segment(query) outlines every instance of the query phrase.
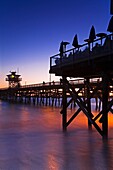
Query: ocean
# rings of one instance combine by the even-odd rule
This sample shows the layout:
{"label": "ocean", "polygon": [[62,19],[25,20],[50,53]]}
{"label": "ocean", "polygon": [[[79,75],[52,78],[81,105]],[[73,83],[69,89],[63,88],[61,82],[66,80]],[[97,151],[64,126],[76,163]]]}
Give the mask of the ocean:
{"label": "ocean", "polygon": [[[61,108],[57,107],[45,106],[37,106],[25,104],[13,104],[5,102],[0,101],[0,170],[113,170],[113,114],[109,113],[109,136],[107,141],[103,141],[101,136],[98,133],[94,127],[90,130],[88,130],[87,123],[87,118],[81,111],[76,118],[68,127],[66,132],[62,132],[62,116],[60,113]],[[74,110],[68,109],[68,119],[74,112]],[[96,112],[94,109],[94,115]]]}

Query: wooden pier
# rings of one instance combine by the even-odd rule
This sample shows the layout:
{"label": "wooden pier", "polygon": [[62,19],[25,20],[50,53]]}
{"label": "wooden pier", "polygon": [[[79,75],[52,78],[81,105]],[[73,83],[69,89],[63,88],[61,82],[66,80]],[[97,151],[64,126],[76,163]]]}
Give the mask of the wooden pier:
{"label": "wooden pier", "polygon": [[[62,107],[63,97],[63,84],[62,79],[61,81],[51,82],[47,82],[36,84],[27,85],[19,86],[19,87],[17,86],[13,88],[12,87],[6,88],[1,88],[0,91],[0,98],[1,100],[5,100],[14,103],[21,103],[38,105],[42,105],[56,107],[54,106]],[[85,100],[87,94],[86,90],[86,85],[84,81],[84,79],[77,79],[73,80],[70,80],[69,82],[73,87],[75,89],[80,89],[78,93],[79,96]],[[96,104],[96,109],[99,109],[99,106],[101,102],[101,99],[99,98],[100,97],[96,95],[92,97],[95,98]],[[101,79],[92,79],[90,83],[90,86],[91,84],[92,88],[95,88],[98,81],[99,80],[100,80],[99,84],[100,82],[101,84]],[[76,104],[74,101],[71,101],[70,106],[70,108],[74,108]],[[67,98],[70,99],[71,96],[68,92],[67,94]],[[112,94],[112,89],[111,87],[109,92]]]}
{"label": "wooden pier", "polygon": [[[88,125],[89,129],[91,129],[93,125],[97,131],[103,138],[107,138],[108,136],[108,112],[112,110],[113,100],[110,96],[110,92],[112,92],[113,82],[113,36],[112,34],[108,35],[103,34],[105,33],[101,33],[97,35],[104,35],[99,38],[95,40],[95,39],[92,40],[88,39],[86,43],[82,45],[78,45],[74,48],[66,51],[60,51],[60,53],[51,57],[50,58],[50,68],[49,72],[56,75],[57,76],[62,76],[63,90],[63,106],[61,111],[62,115],[62,122],[63,130],[66,130],[68,126],[77,116],[80,113],[81,109],[86,116],[88,120]],[[79,85],[79,89],[76,90],[70,82],[68,81],[69,77],[74,78],[80,78],[84,79],[85,96],[86,100],[83,100],[79,95],[80,90],[81,92],[81,88]],[[97,97],[101,100],[102,104],[102,109],[95,117],[92,113],[91,108],[91,98],[95,96]],[[73,100],[78,106],[78,109],[68,121],[67,119],[67,109],[69,105]],[[93,79],[96,77],[97,81],[94,87],[91,84],[91,80]],[[99,117],[102,124],[101,128],[96,122]],[[67,94],[70,94],[71,98],[69,102],[67,102]],[[101,78],[101,82],[99,81]]]}

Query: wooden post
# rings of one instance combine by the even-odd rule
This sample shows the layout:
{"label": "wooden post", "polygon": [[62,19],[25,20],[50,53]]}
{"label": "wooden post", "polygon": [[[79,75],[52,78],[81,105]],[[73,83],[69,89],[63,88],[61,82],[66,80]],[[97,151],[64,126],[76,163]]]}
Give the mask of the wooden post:
{"label": "wooden post", "polygon": [[96,105],[95,110],[98,110],[98,97],[96,95],[95,100]]}
{"label": "wooden post", "polygon": [[54,105],[54,96],[52,96],[52,108]]}
{"label": "wooden post", "polygon": [[103,139],[107,139],[108,137],[108,112],[107,108],[108,102],[109,88],[108,90],[109,84],[108,78],[107,74],[104,74],[102,78],[102,115],[103,113],[102,118],[102,125],[103,135]]}
{"label": "wooden post", "polygon": [[34,100],[36,99],[34,95],[33,97],[33,102],[34,106],[36,101]]}
{"label": "wooden post", "polygon": [[39,103],[39,95],[37,95],[37,106]]}
{"label": "wooden post", "polygon": [[51,96],[49,96],[49,107],[51,103]]}
{"label": "wooden post", "polygon": [[58,96],[58,106],[60,106],[60,96]]}
{"label": "wooden post", "polygon": [[42,98],[42,94],[40,92],[40,105],[41,107]]}
{"label": "wooden post", "polygon": [[45,95],[46,101],[46,107],[48,104],[48,95],[47,91]]}
{"label": "wooden post", "polygon": [[63,78],[63,94],[62,103],[63,107],[62,120],[63,131],[66,131],[67,129],[66,122],[67,124],[67,106],[66,108],[67,104],[67,100],[66,91],[66,87],[65,83],[66,81],[66,77],[65,76],[61,77]]}
{"label": "wooden post", "polygon": [[55,96],[55,108],[57,104],[57,96]]}
{"label": "wooden post", "polygon": [[99,98],[99,110],[98,108],[99,112],[101,108],[101,98]]}
{"label": "wooden post", "polygon": [[[86,78],[86,82],[87,92],[86,96],[87,94],[87,106],[89,115],[91,115],[91,106],[90,97],[90,93],[89,82],[89,78]],[[92,125],[90,121],[89,120],[88,118],[88,128],[91,129],[92,127]]]}

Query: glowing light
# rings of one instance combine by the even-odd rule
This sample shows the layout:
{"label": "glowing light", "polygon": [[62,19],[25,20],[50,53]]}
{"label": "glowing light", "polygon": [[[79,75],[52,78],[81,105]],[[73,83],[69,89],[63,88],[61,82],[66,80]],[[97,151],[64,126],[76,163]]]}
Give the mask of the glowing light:
{"label": "glowing light", "polygon": [[11,74],[11,78],[14,78],[16,76],[12,75]]}

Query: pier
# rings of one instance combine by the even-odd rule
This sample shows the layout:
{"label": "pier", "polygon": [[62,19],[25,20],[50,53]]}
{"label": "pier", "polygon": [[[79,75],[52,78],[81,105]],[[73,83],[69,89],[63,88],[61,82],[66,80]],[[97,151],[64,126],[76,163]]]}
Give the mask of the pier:
{"label": "pier", "polygon": [[[102,73],[102,77],[94,78],[87,76],[89,77],[80,78],[73,80],[67,80],[67,77],[63,75],[63,77],[60,81],[54,82],[45,82],[37,84],[26,85],[13,87],[3,88],[0,89],[0,99],[3,100],[13,103],[29,104],[43,106],[61,107],[62,123],[63,130],[66,130],[69,124],[73,123],[72,122],[77,116],[80,112],[81,110],[87,116],[88,120],[88,126],[91,130],[92,125],[95,125],[94,126],[99,133],[103,136],[108,134],[108,132],[106,128],[108,128],[108,123],[105,127],[104,121],[108,121],[107,116],[108,118],[108,113],[109,111],[113,113],[112,105],[113,103],[113,91],[112,78],[111,76],[107,77],[103,74]],[[96,104],[94,108],[100,112],[94,117],[91,111],[91,99],[94,98]],[[69,107],[74,110],[76,110],[76,111],[73,115],[68,121],[67,118],[67,110]],[[100,125],[102,125],[103,131],[96,123],[96,122],[99,118]],[[102,110],[100,109],[101,104],[102,106]],[[101,74],[97,75],[101,77]],[[106,114],[106,118],[105,116],[104,114]],[[106,83],[107,80],[107,85]],[[77,109],[76,108],[77,105]]]}
{"label": "pier", "polygon": [[[12,88],[12,86],[11,82],[9,83],[11,86],[10,88],[10,86],[7,88],[1,88],[0,91],[0,99],[3,100],[14,103],[32,104],[37,105],[43,106],[62,107],[63,103],[63,86],[62,79],[61,81],[45,82],[37,84],[33,84],[20,86],[19,87],[17,86]],[[87,92],[86,91],[86,84],[84,80],[79,78],[80,79],[70,80],[69,79],[69,83],[73,86],[74,89],[81,89],[78,91],[78,95],[85,100]],[[99,95],[94,95],[93,98],[95,98],[96,105],[96,109],[100,110],[101,100],[100,95],[101,97],[101,93],[97,94]],[[91,88],[95,88],[97,83],[101,83],[101,79],[92,79],[90,83],[90,85],[93,87]],[[76,105],[76,103],[72,99],[70,103],[70,108],[74,108]],[[67,95],[69,101],[71,96],[68,92]],[[110,90],[109,93],[111,93],[111,98],[112,96],[112,88],[108,89]],[[14,82],[13,85],[14,87]]]}
{"label": "pier", "polygon": [[[57,76],[62,76],[63,92],[63,106],[61,111],[62,115],[62,126],[64,131],[66,131],[68,126],[77,116],[82,110],[84,114],[85,114],[88,120],[88,125],[89,129],[91,129],[93,125],[97,131],[104,139],[108,137],[108,112],[112,110],[113,100],[110,96],[110,92],[112,92],[113,82],[113,34],[111,34],[107,35],[103,33],[100,33],[92,39],[90,38],[85,40],[86,43],[82,45],[79,45],[76,38],[74,49],[73,47],[72,49],[66,51],[62,46],[62,51],[60,45],[60,53],[50,57],[50,68],[49,72],[56,75]],[[85,100],[79,96],[79,92],[81,91],[81,87],[79,85],[79,89],[76,90],[73,86],[68,80],[69,77],[73,78],[77,78],[79,77],[83,79],[84,79],[85,95]],[[92,113],[91,108],[91,98],[94,96],[99,97],[102,103],[102,109],[95,117]],[[67,109],[72,100],[77,104],[79,108],[78,109],[68,121],[67,119]],[[97,84],[96,82],[95,87],[91,85],[91,80],[96,78],[97,80]],[[96,122],[98,118],[100,118],[101,126],[99,126]],[[71,98],[70,101],[67,101],[67,94],[70,94]],[[65,45],[64,46],[68,45],[68,43],[66,44],[62,42],[61,46]],[[101,78],[101,82],[99,81]]]}
{"label": "pier", "polygon": [[[87,40],[87,43],[80,45],[76,44],[77,46],[73,48],[66,51],[60,51],[60,53],[51,57],[50,58],[50,68],[49,73],[58,76],[62,77],[60,81],[54,82],[44,82],[39,84],[23,85],[19,84],[21,80],[20,75],[16,75],[16,72],[11,72],[11,74],[7,75],[6,81],[10,82],[9,83],[9,88],[0,88],[0,99],[3,100],[14,103],[18,103],[48,106],[56,107],[55,106],[61,107],[62,123],[62,127],[65,132],[69,126],[81,111],[86,115],[88,122],[88,128],[92,130],[92,125],[103,138],[108,138],[108,112],[113,112],[112,106],[113,104],[113,68],[112,70],[113,62],[113,34],[107,35],[103,33],[97,34],[97,35],[102,37],[92,40],[94,41]],[[95,117],[93,114],[91,108],[91,99],[93,98],[95,99],[96,107],[95,109],[99,111]],[[70,106],[70,108],[76,108],[72,116],[68,121],[67,116],[67,110]],[[67,42],[62,45],[67,45]],[[96,122],[99,121],[100,125]]]}
{"label": "pier", "polygon": [[[60,81],[54,82],[45,82],[37,84],[25,85],[21,85],[20,82],[21,80],[20,75],[16,75],[16,72],[11,72],[11,74],[7,75],[6,81],[10,82],[9,83],[9,88],[0,88],[0,99],[3,100],[14,103],[18,103],[48,106],[56,107],[61,107],[62,123],[62,127],[65,132],[69,126],[81,111],[86,115],[88,122],[88,128],[92,130],[92,125],[105,140],[108,136],[108,113],[111,112],[113,113],[112,104],[113,106],[113,68],[112,70],[113,62],[113,34],[108,35],[101,33],[97,36],[104,35],[92,41],[88,41],[88,42],[82,45],[78,45],[70,50],[60,51],[60,53],[51,57],[50,58],[50,68],[49,73],[58,76],[62,77]],[[91,108],[91,99],[94,98],[96,105],[95,109],[99,111],[95,117],[93,114]],[[68,121],[67,116],[67,110],[70,106],[70,108],[76,108],[72,116]],[[98,120],[100,124],[97,123]]]}
{"label": "pier", "polygon": [[[21,80],[20,75],[16,75],[16,72],[11,72],[11,74],[7,75],[6,81],[10,82],[9,83],[9,88],[0,88],[0,99],[8,101],[14,103],[20,103],[29,104],[50,106],[54,107],[57,106],[61,107],[62,123],[62,127],[65,132],[68,127],[79,114],[82,111],[87,118],[88,122],[88,128],[92,130],[92,125],[96,130],[102,137],[104,139],[108,139],[108,113],[111,112],[113,113],[113,61],[113,16],[112,16],[109,23],[107,31],[111,33],[107,34],[102,32],[96,34],[94,26],[91,27],[89,37],[86,39],[84,44],[79,44],[77,34],[75,36],[72,44],[74,48],[67,50],[69,42],[61,41],[60,46],[59,53],[55,55],[50,57],[50,68],[49,73],[61,77],[60,82],[44,82],[39,84],[25,85],[21,85],[20,82]],[[68,121],[67,110],[70,107],[74,107],[77,106],[77,108],[70,119]],[[99,111],[98,115],[93,115],[91,101],[92,97],[95,99],[96,107],[95,109]],[[100,124],[97,123],[98,120]]]}

